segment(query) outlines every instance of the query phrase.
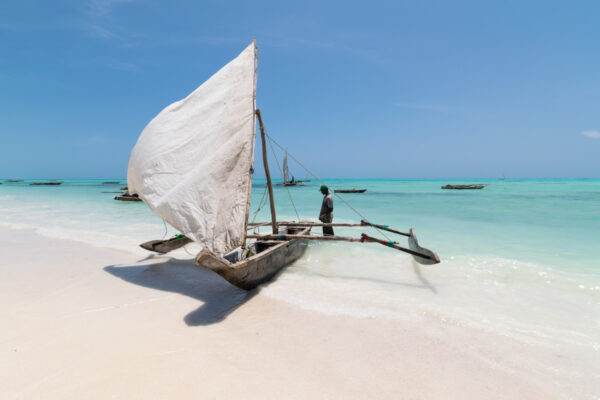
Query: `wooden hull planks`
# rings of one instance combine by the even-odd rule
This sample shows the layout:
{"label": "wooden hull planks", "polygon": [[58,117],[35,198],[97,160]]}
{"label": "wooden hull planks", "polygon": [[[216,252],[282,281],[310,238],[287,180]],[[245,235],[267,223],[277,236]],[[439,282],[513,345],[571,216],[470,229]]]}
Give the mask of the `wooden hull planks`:
{"label": "wooden hull planks", "polygon": [[[250,290],[274,278],[283,268],[292,263],[302,256],[308,246],[308,241],[299,239],[282,241],[258,241],[254,243],[255,248],[266,247],[265,249],[250,257],[238,262],[232,263],[225,259],[206,251],[202,251],[197,255],[195,260],[198,265],[211,269],[232,284],[242,289]],[[309,234],[311,228],[295,229],[293,227],[280,233],[286,233]]]}

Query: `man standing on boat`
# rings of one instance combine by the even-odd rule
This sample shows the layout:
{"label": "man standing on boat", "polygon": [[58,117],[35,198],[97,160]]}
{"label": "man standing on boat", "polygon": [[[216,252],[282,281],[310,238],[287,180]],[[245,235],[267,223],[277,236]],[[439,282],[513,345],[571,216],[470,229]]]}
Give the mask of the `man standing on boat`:
{"label": "man standing on boat", "polygon": [[[319,220],[324,223],[332,223],[333,217],[333,200],[332,196],[329,192],[328,187],[323,184],[320,188],[321,192],[324,196],[320,213]],[[327,236],[330,235],[334,235],[333,227],[329,226],[323,226],[323,235]]]}

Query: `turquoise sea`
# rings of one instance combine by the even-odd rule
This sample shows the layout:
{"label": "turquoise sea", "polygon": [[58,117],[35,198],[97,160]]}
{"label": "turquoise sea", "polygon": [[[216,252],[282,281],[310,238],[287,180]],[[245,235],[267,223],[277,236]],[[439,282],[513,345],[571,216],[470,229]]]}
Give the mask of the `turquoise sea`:
{"label": "turquoise sea", "polygon": [[[582,395],[593,397],[594,386],[590,382],[600,379],[600,229],[600,180],[347,180],[325,179],[330,188],[366,188],[367,193],[342,195],[345,200],[372,222],[407,231],[414,226],[421,245],[437,252],[443,262],[434,266],[419,266],[407,255],[376,244],[312,243],[304,256],[289,268],[274,282],[262,288],[261,293],[318,312],[367,318],[434,320],[450,328],[459,326],[510,338],[548,357],[548,365],[541,363],[532,367],[550,370],[558,376],[566,374],[582,387]],[[12,228],[31,228],[41,235],[68,239],[145,255],[138,243],[174,234],[173,230],[151,213],[145,204],[114,201],[115,193],[126,181],[114,185],[102,184],[102,180],[66,180],[61,186],[29,186],[30,181],[0,184],[0,226]],[[303,186],[292,187],[274,186],[279,220],[317,219],[322,196],[318,191],[320,183],[312,181]],[[335,197],[334,222],[360,222],[360,217]],[[265,191],[265,181],[256,180],[252,192],[251,218]],[[447,184],[486,183],[485,189],[462,191],[440,189]],[[364,228],[339,228],[335,233],[359,237],[361,232],[381,237],[380,233]],[[270,217],[268,204],[257,213],[256,221],[267,221]],[[196,250],[192,247],[176,256],[190,259]],[[557,356],[563,357],[560,363],[550,361]],[[291,194],[298,216],[289,200]],[[403,237],[398,237],[400,244],[406,243]]]}

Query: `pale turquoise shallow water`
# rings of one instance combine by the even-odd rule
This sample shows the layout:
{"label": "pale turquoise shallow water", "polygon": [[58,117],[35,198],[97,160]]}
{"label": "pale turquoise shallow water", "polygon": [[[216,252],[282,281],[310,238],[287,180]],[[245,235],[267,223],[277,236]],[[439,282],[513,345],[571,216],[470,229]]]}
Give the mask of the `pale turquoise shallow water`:
{"label": "pale turquoise shallow water", "polygon": [[[595,272],[600,265],[599,256],[592,250],[599,248],[600,230],[600,180],[471,180],[467,181],[431,180],[326,180],[331,187],[344,188],[365,188],[368,192],[361,194],[346,194],[342,197],[369,220],[404,230],[414,226],[422,244],[437,250],[442,258],[461,254],[498,256],[548,264],[565,271],[584,271]],[[141,203],[124,203],[111,200],[115,194],[102,192],[117,191],[126,181],[119,185],[106,185],[100,180],[67,180],[60,186],[29,186],[29,182],[0,184],[1,221],[15,223],[30,223],[48,228],[71,228],[127,235],[141,229],[149,235],[163,235],[163,224]],[[319,211],[321,199],[317,182],[313,181],[304,186],[288,188],[301,219],[315,219]],[[275,185],[275,196],[279,219],[297,219],[286,188]],[[358,217],[336,197],[334,214],[336,221],[360,221]],[[489,183],[485,189],[462,191],[440,189],[445,183]],[[259,180],[253,185],[252,210],[256,209],[265,189],[264,181]],[[270,217],[268,205],[262,209],[256,219],[263,221]]]}
{"label": "pale turquoise shallow water", "polygon": [[[437,250],[441,255],[472,254],[494,255],[529,261],[543,262],[567,270],[592,270],[600,265],[600,257],[591,250],[599,247],[600,231],[600,180],[471,180],[467,181],[429,180],[328,180],[327,184],[341,188],[367,188],[365,194],[347,194],[343,196],[351,205],[372,221],[406,230],[411,226],[415,228],[423,243]],[[300,216],[316,216],[321,196],[316,192],[318,185],[314,183],[310,186],[299,188],[291,188]],[[440,190],[447,183],[455,184],[478,183],[488,183],[487,188],[480,190]],[[336,220],[357,220],[357,216],[338,199],[335,212]],[[281,213],[287,217],[295,215],[284,190],[280,188],[277,199],[283,206]],[[269,214],[262,214],[263,220]]]}
{"label": "pale turquoise shallow water", "polygon": [[[555,385],[579,385],[583,398],[596,398],[599,394],[594,382],[600,379],[600,237],[600,180],[325,180],[333,188],[366,188],[367,193],[342,195],[349,203],[371,221],[404,230],[414,226],[421,244],[436,251],[442,260],[440,265],[423,267],[416,264],[408,256],[376,244],[312,243],[304,256],[286,270],[276,281],[262,289],[263,294],[318,312],[374,318],[411,319],[417,323],[434,320],[443,326],[460,326],[509,338],[530,347],[534,356],[520,360],[520,364],[535,360],[528,368],[545,371],[556,376]],[[0,226],[12,228],[30,228],[43,235],[69,239],[146,255],[137,245],[143,241],[165,237],[165,225],[142,203],[117,202],[113,198],[120,185],[103,185],[101,180],[68,180],[60,186],[29,186],[29,182],[0,184]],[[322,198],[318,191],[319,183],[313,181],[301,187],[289,188],[301,219],[316,219]],[[275,195],[279,220],[298,219],[288,197],[288,189],[276,185]],[[357,222],[361,219],[338,199],[334,199],[336,222]],[[441,186],[447,184],[488,183],[484,190],[463,191],[442,190]],[[254,183],[251,209],[255,210],[265,190],[264,180]],[[341,228],[336,233],[358,237],[362,231],[380,237],[373,230]],[[256,217],[257,222],[269,220],[269,208],[267,204]],[[473,353],[486,354],[485,349],[473,347]],[[175,233],[168,227],[166,235]],[[178,256],[191,257],[182,252]]]}

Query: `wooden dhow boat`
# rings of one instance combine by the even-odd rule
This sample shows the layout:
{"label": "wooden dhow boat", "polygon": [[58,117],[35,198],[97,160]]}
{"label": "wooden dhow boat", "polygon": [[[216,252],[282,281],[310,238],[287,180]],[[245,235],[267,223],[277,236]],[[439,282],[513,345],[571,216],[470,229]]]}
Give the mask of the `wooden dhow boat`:
{"label": "wooden dhow boat", "polygon": [[288,161],[288,153],[286,150],[283,162],[283,185],[286,186],[299,186],[297,185],[303,186],[302,181],[295,180],[293,176],[291,181],[289,178]]}
{"label": "wooden dhow boat", "polygon": [[334,192],[337,193],[362,193],[366,192],[367,189],[335,189]]}
{"label": "wooden dhow boat", "polygon": [[[194,259],[197,264],[212,270],[237,287],[251,289],[271,279],[286,266],[298,259],[306,250],[310,240],[333,240],[363,242],[379,242],[387,246],[413,254],[418,262],[429,264],[439,262],[436,254],[419,246],[413,234],[409,235],[409,248],[399,247],[396,242],[386,241],[363,234],[360,238],[311,235],[311,227],[326,225],[307,221],[295,222],[277,221],[273,195],[273,188],[267,157],[266,134],[261,114],[256,105],[257,48],[254,40],[240,55],[225,66],[184,99],[167,106],[145,127],[132,151],[128,167],[127,184],[130,193],[138,195],[154,213],[182,234],[166,240],[153,240],[140,245],[147,250],[164,253],[174,250],[193,241],[203,247]],[[249,222],[250,197],[254,170],[254,153],[256,133],[256,119],[259,125],[264,169],[269,197],[271,222]],[[248,230],[260,227],[270,227],[270,234],[248,234]],[[368,223],[355,226],[375,226]],[[332,226],[346,226],[343,224],[328,224]],[[391,231],[387,226],[379,226]]]}
{"label": "wooden dhow boat", "polygon": [[32,186],[55,186],[60,185],[64,182],[60,181],[50,181],[46,182],[33,182],[29,184]]}
{"label": "wooden dhow boat", "polygon": [[452,185],[448,184],[440,188],[444,189],[465,190],[473,190],[482,189],[487,185],[485,184],[478,184],[458,185]]}
{"label": "wooden dhow boat", "polygon": [[121,193],[121,194],[114,197],[114,200],[124,201],[135,202],[140,202],[142,201],[137,194],[132,194],[125,192],[127,193]]}

